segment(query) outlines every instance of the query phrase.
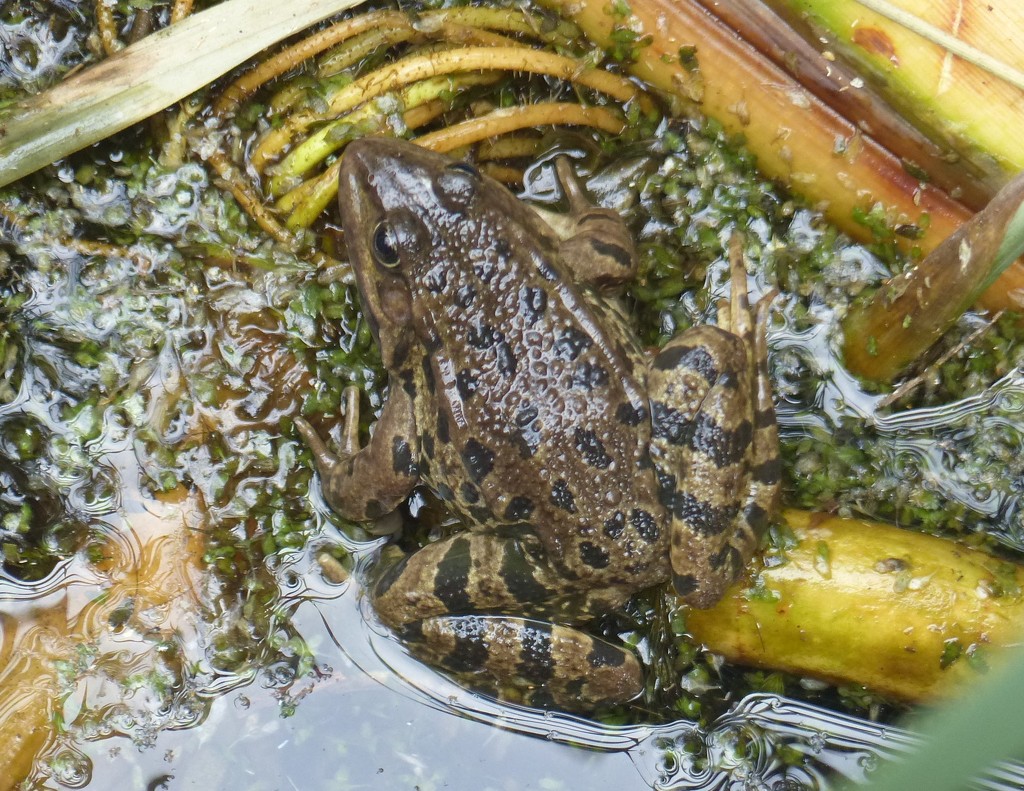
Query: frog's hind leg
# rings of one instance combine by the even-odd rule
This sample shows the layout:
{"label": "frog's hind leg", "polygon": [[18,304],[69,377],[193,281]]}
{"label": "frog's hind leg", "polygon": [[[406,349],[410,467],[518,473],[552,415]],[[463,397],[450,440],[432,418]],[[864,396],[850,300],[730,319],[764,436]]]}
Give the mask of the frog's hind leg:
{"label": "frog's hind leg", "polygon": [[535,551],[526,549],[517,538],[483,533],[460,534],[424,547],[385,573],[373,589],[374,608],[382,619],[400,633],[417,659],[448,670],[472,686],[521,702],[581,711],[632,699],[644,688],[639,661],[628,650],[570,627],[508,613],[545,612],[545,604],[565,594],[565,583]]}
{"label": "frog's hind leg", "polygon": [[636,657],[622,647],[573,628],[539,620],[505,615],[451,615],[430,618],[420,623],[418,641],[410,648],[418,658],[466,679],[467,683],[504,699],[529,705],[575,711],[589,711],[599,707],[626,702],[636,697],[643,689],[642,670]]}
{"label": "frog's hind leg", "polygon": [[[740,235],[734,234],[730,241],[731,298],[720,313],[719,323],[722,327],[723,313],[728,317],[726,328],[742,339],[747,355],[747,367],[753,374],[753,432],[747,472],[748,490],[738,516],[737,531],[748,537],[747,542],[755,548],[773,513],[777,510],[781,475],[781,466],[776,417],[772,397],[770,374],[768,366],[767,326],[770,306],[777,293],[774,289],[763,295],[753,307],[754,316],[752,320],[748,296]],[[748,559],[749,552],[738,567],[733,569],[732,576],[737,576]]]}
{"label": "frog's hind leg", "polygon": [[732,299],[720,315],[721,327],[694,327],[668,343],[654,359],[647,382],[652,404],[652,458],[658,474],[662,500],[672,521],[670,559],[675,589],[687,603],[701,607],[712,606],[741,571],[758,543],[774,504],[778,486],[778,447],[767,367],[767,301],[758,306],[756,322],[750,312],[740,246],[734,241],[730,251],[732,274]]}

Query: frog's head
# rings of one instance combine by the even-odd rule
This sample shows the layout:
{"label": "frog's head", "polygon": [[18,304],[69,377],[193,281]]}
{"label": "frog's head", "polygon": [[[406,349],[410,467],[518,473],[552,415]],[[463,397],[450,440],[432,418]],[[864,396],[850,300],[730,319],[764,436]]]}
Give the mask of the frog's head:
{"label": "frog's head", "polygon": [[339,206],[349,257],[357,278],[364,311],[380,343],[386,366],[414,326],[417,307],[427,310],[416,289],[429,288],[459,261],[471,255],[484,214],[506,204],[517,204],[513,196],[499,184],[469,165],[427,150],[409,142],[391,138],[371,137],[351,142],[344,151],[339,180]]}

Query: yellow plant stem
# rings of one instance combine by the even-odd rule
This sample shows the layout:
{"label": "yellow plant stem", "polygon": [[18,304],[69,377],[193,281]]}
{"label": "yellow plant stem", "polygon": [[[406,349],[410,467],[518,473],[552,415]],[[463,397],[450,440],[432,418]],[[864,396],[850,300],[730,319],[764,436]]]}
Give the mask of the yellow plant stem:
{"label": "yellow plant stem", "polygon": [[[782,180],[824,210],[829,220],[858,240],[872,241],[871,229],[857,222],[856,215],[879,204],[893,224],[909,224],[923,229],[919,239],[899,241],[906,248],[928,253],[972,215],[968,210],[945,193],[918,180],[904,169],[902,162],[863,133],[854,123],[838,116],[797,83],[794,78],[736,37],[735,33],[692,0],[633,0],[633,16],[626,19],[609,14],[606,0],[539,0],[541,5],[558,10],[573,21],[597,44],[610,45],[613,34],[629,29],[637,35],[651,35],[651,45],[639,49],[628,70],[661,91],[697,101],[701,111],[721,124],[727,133],[742,136],[764,174]],[[1024,293],[1024,269],[1015,264],[979,300],[989,309],[1018,308],[1014,295]],[[692,71],[679,61],[680,50],[695,47],[704,91],[695,91]]]}
{"label": "yellow plant stem", "polygon": [[[282,195],[298,177],[312,169],[330,154],[347,144],[352,138],[352,132],[364,127],[377,131],[387,125],[387,119],[398,107],[403,111],[473,86],[492,84],[502,75],[498,72],[488,70],[480,72],[430,78],[407,85],[394,94],[377,97],[377,101],[364,104],[339,118],[330,125],[331,135],[320,140],[320,145],[306,146],[312,138],[299,145],[279,164],[267,170],[271,177],[268,182],[267,191],[271,196]],[[284,213],[292,209],[288,201],[284,201],[276,207]],[[390,104],[396,105],[389,113],[388,108],[377,106]]]}
{"label": "yellow plant stem", "polygon": [[477,151],[477,161],[531,157],[536,155],[540,141],[537,136],[514,136],[508,135],[497,140],[483,140]]}
{"label": "yellow plant stem", "polygon": [[438,152],[446,152],[490,138],[522,129],[530,129],[547,125],[574,125],[595,127],[611,134],[620,134],[625,127],[625,121],[619,113],[611,109],[602,107],[589,107],[573,103],[548,102],[524,106],[498,109],[480,117],[467,120],[419,137],[414,140],[417,144]]}
{"label": "yellow plant stem", "polygon": [[[645,111],[653,110],[653,102],[627,79],[599,69],[589,68],[576,59],[525,47],[468,47],[407,57],[362,77],[341,89],[331,100],[327,113],[296,113],[280,127],[269,132],[256,147],[249,162],[258,172],[262,172],[270,161],[302,131],[328,117],[337,117],[359,105],[410,83],[442,75],[487,70],[513,71],[553,76],[605,94],[621,102],[638,100]],[[303,142],[296,150],[291,169],[282,175],[296,175],[302,173],[333,150],[331,143],[333,125],[329,124]]]}
{"label": "yellow plant stem", "polygon": [[[521,129],[531,129],[544,125],[571,125],[592,126],[614,134],[621,133],[626,123],[618,113],[608,108],[586,107],[572,103],[543,103],[534,105],[499,109],[478,118],[471,119],[416,138],[413,142],[439,152],[447,152],[487,139]],[[304,183],[284,196],[275,207],[280,212],[291,210],[286,225],[295,229],[309,227],[337,195],[340,158],[318,176]]]}
{"label": "yellow plant stem", "polygon": [[122,49],[123,45],[118,36],[116,21],[113,10],[113,3],[106,0],[96,0],[95,7],[95,16],[101,45],[105,54],[109,57]]}
{"label": "yellow plant stem", "polygon": [[909,701],[927,701],[964,691],[988,662],[998,662],[999,649],[1019,642],[1024,628],[1024,568],[944,539],[873,522],[788,510],[783,516],[800,543],[782,554],[756,559],[745,578],[731,588],[715,608],[687,613],[687,624],[694,638],[733,662],[771,669],[779,669],[843,684],[861,684],[876,692]]}
{"label": "yellow plant stem", "polygon": [[397,27],[408,26],[408,18],[404,13],[392,11],[377,11],[344,20],[300,41],[275,55],[240,77],[228,86],[213,105],[213,114],[222,117],[232,114],[245,99],[267,82],[296,67],[304,61],[345,40],[370,30],[385,30]]}
{"label": "yellow plant stem", "polygon": [[193,9],[193,0],[175,0],[172,9],[170,20],[172,24],[179,22],[191,14]]}
{"label": "yellow plant stem", "polygon": [[407,19],[397,21],[385,27],[374,27],[348,39],[336,47],[321,60],[317,67],[317,73],[321,79],[326,79],[355,64],[379,48],[394,46],[412,39],[417,33]]}
{"label": "yellow plant stem", "polygon": [[[443,93],[471,86],[494,82],[499,76],[491,71],[426,80],[406,87],[397,93],[396,103],[405,108],[402,122],[407,129],[414,129],[436,118],[449,103],[437,98]],[[288,215],[286,226],[294,230],[310,226],[336,195],[340,160],[336,160],[317,176],[309,179],[292,188],[275,203],[274,210],[281,215]],[[388,126],[388,114],[381,111],[372,103],[361,107],[346,116],[346,123],[361,130],[372,129],[377,132]],[[274,176],[269,183],[268,190],[271,195],[282,193],[290,184],[282,178]],[[347,141],[338,141],[343,146]]]}
{"label": "yellow plant stem", "polygon": [[218,150],[208,156],[207,161],[222,180],[224,185],[247,214],[254,219],[263,230],[278,242],[293,250],[297,247],[297,241],[293,234],[282,226],[266,207],[262,200],[241,176],[233,164],[224,153]]}

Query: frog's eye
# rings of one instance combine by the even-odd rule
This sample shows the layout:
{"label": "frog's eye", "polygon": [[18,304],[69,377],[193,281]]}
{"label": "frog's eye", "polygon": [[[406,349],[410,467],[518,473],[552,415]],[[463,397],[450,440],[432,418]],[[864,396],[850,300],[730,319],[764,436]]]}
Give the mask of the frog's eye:
{"label": "frog's eye", "polygon": [[399,262],[398,241],[391,225],[386,222],[380,222],[373,233],[372,242],[372,249],[375,259],[382,265],[389,268],[397,266]]}

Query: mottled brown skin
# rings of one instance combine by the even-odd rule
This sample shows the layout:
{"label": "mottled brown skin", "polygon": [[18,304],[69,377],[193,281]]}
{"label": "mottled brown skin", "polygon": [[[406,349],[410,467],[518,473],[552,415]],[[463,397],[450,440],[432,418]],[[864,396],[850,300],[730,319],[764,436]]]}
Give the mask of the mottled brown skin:
{"label": "mottled brown skin", "polygon": [[580,710],[631,699],[643,688],[639,663],[631,653],[569,625],[620,605],[638,590],[672,579],[679,594],[697,606],[710,606],[743,568],[775,505],[779,475],[777,437],[766,369],[765,310],[751,318],[738,243],[731,252],[733,299],[719,318],[720,326],[691,328],[649,359],[615,303],[595,289],[612,290],[635,274],[635,256],[625,227],[615,213],[590,206],[564,159],[556,167],[572,213],[558,222],[559,233],[499,184],[470,167],[398,140],[369,138],[349,144],[341,170],[339,200],[346,239],[366,315],[379,341],[391,384],[388,399],[368,446],[356,448],[354,400],[350,400],[341,455],[332,455],[304,420],[298,426],[314,450],[328,503],[346,518],[368,521],[393,510],[421,480],[462,519],[468,531],[427,546],[384,574],[372,593],[375,609],[385,622],[403,633],[418,656],[453,671],[489,678],[495,686],[530,688],[530,702]]}

